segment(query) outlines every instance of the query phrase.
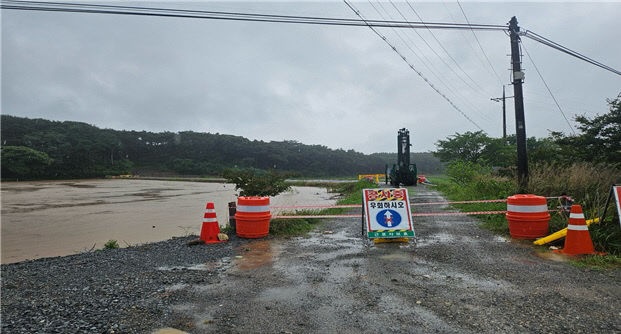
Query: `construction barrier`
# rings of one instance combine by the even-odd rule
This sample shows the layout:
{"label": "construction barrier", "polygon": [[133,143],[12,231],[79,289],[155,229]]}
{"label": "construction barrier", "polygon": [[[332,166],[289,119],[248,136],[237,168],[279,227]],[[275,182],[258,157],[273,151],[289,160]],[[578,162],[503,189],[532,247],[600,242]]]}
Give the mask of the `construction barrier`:
{"label": "construction barrier", "polygon": [[[537,240],[533,242],[533,244],[538,245],[543,245],[550,242],[554,241],[558,239],[563,238],[567,235],[567,228],[565,228],[560,230],[545,237],[538,239]],[[598,223],[600,219],[598,218],[593,218],[595,219],[586,220],[585,222],[587,226],[588,226],[593,223]]]}
{"label": "construction barrier", "polygon": [[580,205],[572,205],[569,218],[564,248],[558,252],[568,255],[579,255],[594,254],[595,252],[590,235],[588,227],[585,221],[582,209]]}
{"label": "construction barrier", "polygon": [[[506,214],[508,211],[479,211],[477,212],[443,212],[421,213],[412,213],[412,217],[442,216],[450,216],[473,215],[502,214]],[[363,216],[360,214],[342,214],[340,215],[278,215],[271,217],[274,219],[291,219],[314,218],[360,218]]]}
{"label": "construction barrier", "polygon": [[385,177],[385,174],[359,174],[358,176],[358,180],[367,179],[376,183],[380,183],[379,178],[381,177]]}
{"label": "construction barrier", "polygon": [[[420,212],[412,213],[412,217],[443,216],[479,215],[496,214],[506,214],[507,210],[502,210],[500,211],[488,211],[466,212],[432,212],[426,213]],[[316,218],[362,218],[361,214],[344,214],[330,215],[313,214],[309,215],[275,215],[271,217],[274,219],[293,219]],[[360,208],[363,206],[359,204],[343,204],[341,205],[310,205],[288,206],[272,206],[271,209],[286,209],[290,210],[303,209],[318,209],[341,208]],[[507,199],[497,199],[493,200],[483,200],[461,201],[446,201],[436,202],[414,203],[410,203],[411,206],[444,205],[457,204],[482,203],[498,203],[507,202]],[[572,199],[567,196],[554,196],[550,197],[541,197],[545,199],[560,199],[562,198],[570,200]],[[547,210],[547,212],[555,212],[559,210]]]}
{"label": "construction barrier", "polygon": [[267,236],[269,233],[269,228],[270,220],[272,217],[270,211],[270,201],[269,197],[245,196],[239,196],[237,203],[235,216],[236,226],[236,232],[239,237],[246,238],[259,238]]}
{"label": "construction barrier", "polygon": [[213,202],[207,202],[202,224],[200,236],[200,240],[201,240],[207,244],[217,243],[221,242],[218,237],[219,232],[220,234],[219,224],[217,220],[216,214],[215,207]]}
{"label": "construction barrier", "polygon": [[[272,206],[271,209],[316,209],[339,208],[360,208],[363,206],[360,204],[345,204],[341,205],[310,205],[288,206]],[[434,202],[414,203],[410,203],[410,206],[444,205],[459,204],[482,203],[498,203],[507,202],[507,199],[497,199],[493,200],[482,200],[460,201],[448,201]],[[553,197],[544,197],[547,199],[553,199],[566,198],[571,201],[571,198],[566,196],[555,196]],[[555,209],[550,211],[556,211]]]}
{"label": "construction barrier", "polygon": [[507,202],[507,212],[506,216],[508,223],[510,234],[512,238],[521,239],[533,239],[547,235],[549,231],[549,225],[550,215],[548,211],[547,202],[545,197],[529,194],[519,194],[508,197]]}

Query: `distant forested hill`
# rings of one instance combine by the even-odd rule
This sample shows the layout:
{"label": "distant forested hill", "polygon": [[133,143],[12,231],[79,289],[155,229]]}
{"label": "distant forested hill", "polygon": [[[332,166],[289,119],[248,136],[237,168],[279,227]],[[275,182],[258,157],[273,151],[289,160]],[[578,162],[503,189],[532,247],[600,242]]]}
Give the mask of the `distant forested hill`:
{"label": "distant forested hill", "polygon": [[[319,145],[306,145],[294,141],[268,142],[251,140],[238,136],[187,131],[176,133],[169,132],[123,131],[99,128],[85,123],[68,121],[62,122],[1,115],[2,164],[2,177],[55,178],[99,177],[104,175],[134,172],[146,174],[217,175],[224,169],[231,167],[248,167],[295,172],[303,176],[353,176],[359,173],[383,173],[385,164],[394,162],[397,156],[385,153],[368,155],[351,150],[333,149]],[[419,170],[425,172],[428,168],[439,168],[439,161],[427,153],[415,153],[413,161],[421,160]]]}

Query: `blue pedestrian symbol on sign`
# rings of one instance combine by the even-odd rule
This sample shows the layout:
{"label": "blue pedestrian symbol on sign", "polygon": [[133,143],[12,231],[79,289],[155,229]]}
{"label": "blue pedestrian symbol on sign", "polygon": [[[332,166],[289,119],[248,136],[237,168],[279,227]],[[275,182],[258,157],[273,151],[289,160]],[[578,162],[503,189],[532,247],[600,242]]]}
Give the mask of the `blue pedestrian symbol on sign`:
{"label": "blue pedestrian symbol on sign", "polygon": [[394,210],[386,209],[378,212],[376,216],[376,221],[381,225],[385,227],[390,228],[397,226],[400,224],[402,219],[400,214]]}

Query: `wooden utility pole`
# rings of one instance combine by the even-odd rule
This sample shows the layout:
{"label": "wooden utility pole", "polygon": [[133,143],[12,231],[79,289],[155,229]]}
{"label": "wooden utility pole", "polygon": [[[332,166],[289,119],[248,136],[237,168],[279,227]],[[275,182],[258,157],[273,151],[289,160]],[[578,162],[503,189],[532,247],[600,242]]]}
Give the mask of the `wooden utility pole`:
{"label": "wooden utility pole", "polygon": [[511,50],[512,74],[513,80],[515,112],[517,148],[517,159],[518,187],[520,193],[525,193],[528,183],[528,167],[526,141],[526,136],[524,110],[522,85],[524,74],[521,69],[521,57],[519,43],[519,33],[520,29],[515,15],[509,23]]}
{"label": "wooden utility pole", "polygon": [[492,101],[498,102],[502,100],[503,120],[503,139],[507,140],[506,139],[507,134],[506,129],[506,99],[513,98],[513,96],[507,97],[505,95],[505,87],[503,84],[503,94],[502,98],[491,98]]}

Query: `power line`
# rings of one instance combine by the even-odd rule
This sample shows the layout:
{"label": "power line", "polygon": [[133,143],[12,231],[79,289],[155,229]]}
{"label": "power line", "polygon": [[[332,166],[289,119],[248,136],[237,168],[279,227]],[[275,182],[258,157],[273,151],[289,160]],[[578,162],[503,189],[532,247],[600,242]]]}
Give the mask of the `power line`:
{"label": "power line", "polygon": [[611,67],[593,59],[582,54],[576,51],[570,49],[560,44],[550,40],[544,37],[529,30],[525,30],[521,35],[527,37],[550,47],[560,51],[597,66],[619,75],[621,75],[621,71],[615,69]]}
{"label": "power line", "polygon": [[[485,89],[479,85],[470,75],[463,70],[463,69],[450,53],[447,50],[444,46],[436,36],[430,29],[427,29],[431,35],[433,37],[440,47],[445,53],[453,62],[462,73],[465,74],[468,79],[473,82],[475,86],[477,86],[481,91]],[[410,2],[406,0],[406,2],[409,7],[422,22],[422,18],[419,14],[410,3]],[[399,12],[400,11],[393,1],[389,0],[393,7]],[[478,90],[474,90],[478,92]]]}
{"label": "power line", "polygon": [[[469,47],[473,54],[477,54],[477,52],[473,46],[471,41],[467,38],[466,34],[464,31],[460,31],[460,33],[464,39],[464,40],[468,40],[468,43],[466,43]],[[477,59],[485,70],[493,76],[495,74],[492,67],[492,72],[488,66],[481,57],[477,57]],[[453,22],[457,22],[457,20],[449,8],[446,4],[446,2],[442,2],[442,4],[446,10],[449,16]]]}
{"label": "power line", "polygon": [[[278,23],[312,24],[320,25],[389,27],[400,28],[421,28],[428,26],[434,29],[468,29],[466,25],[461,24],[438,22],[392,21],[370,20],[366,22],[362,20],[338,18],[305,16],[280,15],[251,13],[193,10],[169,8],[128,6],[106,5],[78,3],[3,0],[0,8],[5,9],[31,11],[38,11],[105,14],[149,16],[203,19],[243,21]],[[506,26],[500,25],[493,25],[481,24],[476,26],[476,29],[487,30],[507,30]]]}
{"label": "power line", "polygon": [[[493,72],[501,85],[503,83],[498,74],[495,70],[492,64],[484,50],[473,28],[471,30],[479,47]],[[466,15],[464,10],[459,1],[460,0],[457,0],[457,3],[468,25],[470,25],[470,22]]]}
{"label": "power line", "polygon": [[[455,76],[467,86],[474,91],[478,90],[472,86],[457,73],[454,68],[449,65],[438,53],[420,33],[415,29],[414,30],[414,31],[422,40],[427,46],[440,60],[445,66],[455,74]],[[407,19],[403,14],[402,12],[397,9],[398,12],[404,20],[408,20]],[[379,1],[378,4],[386,13],[388,13],[387,11]],[[369,1],[370,4],[377,10],[373,4]]]}
{"label": "power line", "polygon": [[[385,36],[378,32],[378,31],[375,27],[368,25],[368,27],[390,47],[394,52],[398,54],[405,63],[418,75],[437,93],[441,96],[456,110],[469,121],[479,129],[484,132],[484,130],[457,106],[444,94],[429,81],[421,72],[417,70],[397,48],[393,45],[390,42]],[[364,21],[366,21],[360,12],[353,7],[347,0],[343,0],[346,5],[359,17]]]}
{"label": "power line", "polygon": [[[423,63],[428,69],[429,67],[431,73],[437,77],[439,82],[443,84],[453,96],[459,97],[474,110],[478,112],[483,119],[490,121],[492,120],[484,114],[478,111],[476,107],[466,98],[458,93],[458,91],[447,83],[426,64],[413,50],[410,46],[396,29],[392,29],[394,33],[398,36],[407,48],[415,54]],[[381,18],[385,20],[386,19],[382,13],[378,9],[370,0],[368,2]],[[391,17],[387,10],[378,1],[378,4],[387,16],[387,17],[391,18]],[[431,66],[435,67],[431,61],[429,61],[422,51],[418,50],[427,60]],[[416,47],[416,44],[405,34],[408,39],[412,45]],[[418,35],[424,42],[424,38],[417,32],[419,31],[414,30]],[[402,16],[406,21],[407,19],[403,15]],[[454,72],[457,76],[459,74]],[[447,66],[449,65],[445,63]]]}
{"label": "power line", "polygon": [[540,78],[544,84],[547,90],[554,101],[558,109],[561,113],[563,117],[566,121],[570,129],[575,136],[575,131],[557,100],[542,75],[526,48],[524,44],[525,43],[521,43],[522,47],[526,53],[529,59],[533,65]]}

